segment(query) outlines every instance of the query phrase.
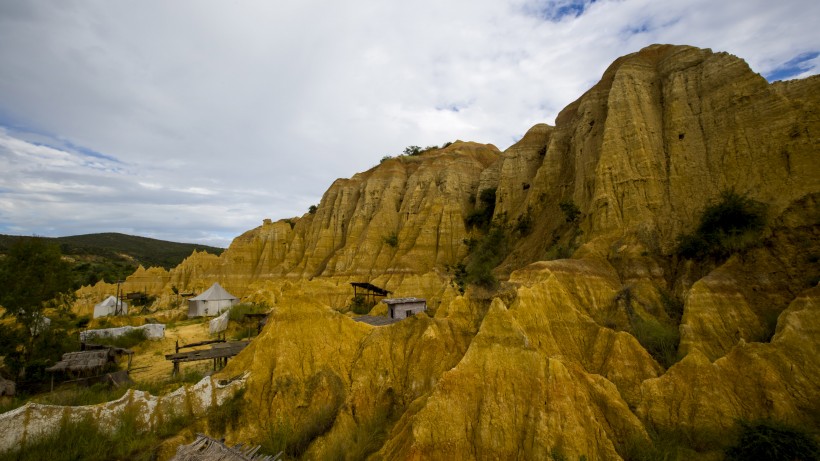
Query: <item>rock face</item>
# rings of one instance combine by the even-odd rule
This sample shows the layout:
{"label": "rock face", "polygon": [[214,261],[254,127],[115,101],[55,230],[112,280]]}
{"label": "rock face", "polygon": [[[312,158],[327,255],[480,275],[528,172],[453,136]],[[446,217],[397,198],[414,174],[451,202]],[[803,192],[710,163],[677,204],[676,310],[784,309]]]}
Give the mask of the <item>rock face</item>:
{"label": "rock face", "polygon": [[[332,184],[314,214],[265,224],[238,237],[220,257],[197,253],[169,273],[135,274],[125,284],[136,287],[139,281],[167,298],[171,289],[200,291],[216,281],[246,300],[270,304],[274,311],[261,336],[227,366],[226,377],[248,369],[246,425],[229,434],[229,441],[251,440],[308,459],[663,459],[670,451],[696,459],[720,459],[740,420],[770,419],[820,430],[819,288],[820,273],[820,167],[818,152],[820,77],[769,84],[735,56],[684,46],[655,45],[615,61],[595,86],[561,112],[554,127],[538,124],[503,154],[493,146],[461,142],[422,155],[387,160],[368,171]],[[679,234],[694,230],[704,208],[730,189],[767,205],[766,227],[759,243],[725,260],[685,261],[672,252]],[[495,220],[504,230],[508,251],[494,273],[504,281],[495,292],[471,286],[462,296],[451,283],[453,265],[464,262],[470,250],[464,239],[482,237],[482,231],[466,229],[465,218],[476,209],[480,190],[496,188]],[[369,281],[402,296],[427,296],[430,311],[384,328],[361,324],[342,312],[350,299],[350,281]]]}

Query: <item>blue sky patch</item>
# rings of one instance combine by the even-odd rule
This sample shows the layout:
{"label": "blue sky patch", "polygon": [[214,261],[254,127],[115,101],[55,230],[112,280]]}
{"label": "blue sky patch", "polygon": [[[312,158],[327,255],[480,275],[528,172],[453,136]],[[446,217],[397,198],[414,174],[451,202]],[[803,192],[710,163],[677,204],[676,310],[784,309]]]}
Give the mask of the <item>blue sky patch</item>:
{"label": "blue sky patch", "polygon": [[4,117],[0,111],[0,128],[5,128],[8,133],[12,136],[34,145],[40,146],[62,151],[71,152],[82,156],[111,162],[119,164],[124,163],[115,157],[78,145],[45,132],[40,131],[15,122],[10,118]]}
{"label": "blue sky patch", "polygon": [[808,70],[812,69],[813,65],[809,62],[820,56],[820,52],[816,51],[802,53],[800,54],[766,74],[765,77],[769,82],[780,80],[787,80],[796,76]]}
{"label": "blue sky patch", "polygon": [[558,22],[567,17],[576,18],[582,15],[587,9],[587,8],[598,0],[549,0],[545,1],[541,0],[536,2],[527,9],[530,13],[549,21]]}
{"label": "blue sky patch", "polygon": [[123,164],[120,160],[112,156],[101,153],[88,148],[76,145],[68,141],[64,142],[65,147],[69,149],[74,152],[78,153],[84,156],[99,159],[110,161],[116,163]]}

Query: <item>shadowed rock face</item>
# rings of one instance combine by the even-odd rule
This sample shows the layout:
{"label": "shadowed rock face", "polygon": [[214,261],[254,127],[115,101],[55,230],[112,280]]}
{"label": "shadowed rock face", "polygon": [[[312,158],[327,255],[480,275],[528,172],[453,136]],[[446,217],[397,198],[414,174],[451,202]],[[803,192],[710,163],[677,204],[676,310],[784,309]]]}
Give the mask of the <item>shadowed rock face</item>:
{"label": "shadowed rock face", "polygon": [[[735,56],[684,46],[655,45],[615,61],[595,86],[561,112],[554,127],[538,124],[503,154],[492,146],[461,142],[419,156],[387,160],[367,172],[334,182],[313,214],[265,224],[238,237],[220,257],[197,253],[168,273],[129,277],[127,288],[149,279],[168,300],[171,284],[182,290],[203,290],[216,280],[236,295],[275,306],[263,334],[229,364],[226,376],[249,369],[247,425],[229,435],[229,441],[250,439],[285,448],[292,455],[313,459],[542,459],[547,458],[628,459],[659,434],[673,434],[687,456],[713,460],[731,439],[739,419],[770,419],[820,429],[818,262],[820,255],[820,165],[818,161],[820,77],[769,84]],[[760,244],[725,261],[685,262],[671,254],[678,234],[694,230],[703,209],[730,188],[768,205],[767,225]],[[481,189],[496,188],[495,219],[507,222],[510,251],[495,273],[505,281],[496,293],[470,287],[463,297],[451,286],[447,266],[462,262],[468,253],[464,239],[481,233],[465,229],[465,217],[474,210]],[[349,281],[369,281],[402,296],[425,296],[430,312],[380,329],[361,324],[338,312],[350,299]],[[670,355],[662,358],[639,326],[663,326],[675,338]],[[577,222],[567,222],[560,203],[575,203],[580,213]],[[572,258],[554,260],[558,245],[568,248]],[[513,229],[523,216],[532,220],[527,232]]]}

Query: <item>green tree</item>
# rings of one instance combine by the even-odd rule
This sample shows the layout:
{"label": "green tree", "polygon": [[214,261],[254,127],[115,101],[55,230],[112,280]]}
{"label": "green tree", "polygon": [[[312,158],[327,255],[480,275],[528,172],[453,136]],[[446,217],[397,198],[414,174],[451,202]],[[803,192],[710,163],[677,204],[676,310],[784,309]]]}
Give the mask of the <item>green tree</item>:
{"label": "green tree", "polygon": [[59,295],[70,291],[72,279],[70,265],[63,260],[58,246],[47,243],[44,239],[34,237],[20,240],[11,247],[6,257],[0,260],[0,305],[21,324],[30,330],[41,317],[46,301],[54,299]]}
{"label": "green tree", "polygon": [[[60,328],[60,335],[53,332],[43,335],[43,311],[50,304],[55,307],[66,306],[71,297],[72,276],[69,264],[63,260],[58,246],[51,244],[40,238],[26,238],[16,242],[10,247],[7,256],[0,260],[0,303],[5,309],[5,315],[14,317],[18,327],[7,326],[2,333],[6,337],[2,344],[13,372],[18,375],[34,362],[45,364],[51,356],[45,357],[36,350],[38,348],[56,353],[62,353],[64,329]],[[51,329],[55,330],[56,325],[56,321]],[[65,312],[61,317],[70,315]]]}

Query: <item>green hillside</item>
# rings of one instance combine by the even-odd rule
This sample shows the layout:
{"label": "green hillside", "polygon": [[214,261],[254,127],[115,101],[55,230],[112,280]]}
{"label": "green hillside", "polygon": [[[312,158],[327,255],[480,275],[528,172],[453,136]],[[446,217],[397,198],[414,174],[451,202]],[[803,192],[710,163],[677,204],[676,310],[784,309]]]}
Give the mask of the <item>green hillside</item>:
{"label": "green hillside", "polygon": [[[76,286],[94,284],[100,280],[112,283],[125,278],[136,270],[139,265],[146,267],[157,266],[170,269],[179,264],[194,251],[205,251],[209,253],[219,255],[224,249],[199,244],[179,243],[117,233],[99,233],[53,238],[41,237],[46,240],[58,244],[63,255],[71,260]],[[0,234],[0,254],[4,254],[14,242],[25,237]]]}

